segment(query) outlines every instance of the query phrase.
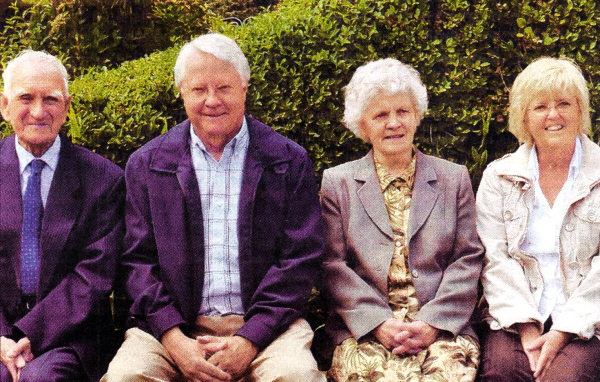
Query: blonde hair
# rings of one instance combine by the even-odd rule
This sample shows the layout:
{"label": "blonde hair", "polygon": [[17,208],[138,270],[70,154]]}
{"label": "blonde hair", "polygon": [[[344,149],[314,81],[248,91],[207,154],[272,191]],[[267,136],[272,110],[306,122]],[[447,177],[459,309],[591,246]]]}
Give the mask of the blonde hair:
{"label": "blonde hair", "polygon": [[509,98],[509,116],[508,123],[509,131],[522,143],[532,144],[532,138],[524,125],[525,113],[531,101],[541,94],[555,94],[559,92],[566,92],[576,98],[581,114],[581,124],[578,129],[582,133],[589,134],[591,125],[589,95],[589,91],[581,70],[573,60],[566,58],[541,57],[529,64],[516,78],[510,91]]}

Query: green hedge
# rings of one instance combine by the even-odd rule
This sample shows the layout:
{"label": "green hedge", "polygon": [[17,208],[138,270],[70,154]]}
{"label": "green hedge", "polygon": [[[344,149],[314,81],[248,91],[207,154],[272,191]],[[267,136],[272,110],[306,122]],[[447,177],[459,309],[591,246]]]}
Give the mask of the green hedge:
{"label": "green hedge", "polygon": [[[325,168],[361,156],[368,148],[341,125],[343,102],[342,89],[358,66],[370,60],[391,56],[413,65],[422,75],[430,96],[430,108],[417,133],[416,143],[423,151],[467,165],[476,184],[487,162],[517,148],[516,141],[507,131],[507,93],[516,75],[534,58],[544,55],[572,57],[580,64],[590,84],[592,106],[596,111],[600,90],[596,46],[600,32],[600,10],[594,1],[555,0],[528,2],[513,0],[441,0],[435,1],[407,0],[400,2],[393,0],[284,0],[273,11],[253,17],[239,26],[216,21],[212,28],[236,38],[248,56],[253,74],[247,104],[250,113],[307,148],[319,174]],[[178,47],[174,47],[139,60],[129,62],[114,70],[99,69],[75,79],[71,86],[74,102],[67,128],[77,141],[122,164],[135,148],[185,118],[182,107],[172,83],[172,67]],[[599,114],[594,110],[593,121],[594,138],[599,124]]]}

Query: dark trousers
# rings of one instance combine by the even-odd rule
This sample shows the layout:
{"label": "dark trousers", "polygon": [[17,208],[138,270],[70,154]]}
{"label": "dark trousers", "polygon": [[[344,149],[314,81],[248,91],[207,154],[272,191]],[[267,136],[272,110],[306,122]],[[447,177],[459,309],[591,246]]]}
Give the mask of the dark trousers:
{"label": "dark trousers", "polygon": [[[490,330],[485,336],[482,346],[482,356],[480,368],[480,382],[497,382],[501,381],[512,382],[534,382],[534,377],[529,365],[528,359],[524,351],[518,334],[500,330]],[[578,340],[572,341],[561,350],[551,364],[541,382],[577,382],[600,381],[600,341],[594,337],[588,341]]]}
{"label": "dark trousers", "polygon": [[[27,364],[22,371],[19,382],[87,382],[89,381],[83,370],[81,363],[75,351],[71,348],[64,347],[53,349],[40,355]],[[0,382],[12,382],[12,378],[7,368],[0,361]]]}

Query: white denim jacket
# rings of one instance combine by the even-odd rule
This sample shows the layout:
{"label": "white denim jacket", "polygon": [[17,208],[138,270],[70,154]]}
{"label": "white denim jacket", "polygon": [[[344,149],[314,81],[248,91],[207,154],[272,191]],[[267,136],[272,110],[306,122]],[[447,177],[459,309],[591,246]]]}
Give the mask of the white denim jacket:
{"label": "white denim jacket", "polygon": [[[517,151],[489,164],[484,172],[477,194],[477,223],[478,233],[486,249],[485,261],[482,277],[485,298],[489,306],[488,322],[492,330],[510,329],[514,323],[534,322],[543,325],[538,308],[544,284],[537,259],[520,251],[519,247],[525,235],[535,192],[528,171],[528,161],[531,149],[527,144],[523,144]],[[560,266],[566,303],[561,314],[553,320],[552,329],[572,333],[583,339],[589,339],[596,334],[600,339],[600,258],[599,254],[600,234],[600,148],[587,137],[582,135],[582,160],[580,172],[575,179],[569,201],[569,207],[561,227],[559,239]]]}

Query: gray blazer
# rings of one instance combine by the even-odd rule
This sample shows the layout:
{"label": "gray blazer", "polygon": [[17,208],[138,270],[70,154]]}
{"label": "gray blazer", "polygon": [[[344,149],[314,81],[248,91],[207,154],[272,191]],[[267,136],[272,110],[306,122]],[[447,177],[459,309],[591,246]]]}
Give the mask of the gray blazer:
{"label": "gray blazer", "polygon": [[[336,345],[351,336],[360,339],[394,314],[388,304],[387,278],[394,247],[393,233],[375,169],[372,152],[362,158],[324,171],[321,193],[321,203],[325,222],[326,244],[323,267],[325,289],[330,299],[331,311],[326,328]],[[415,180],[409,222],[409,264],[420,307],[416,318],[453,335],[464,334],[475,336],[469,321],[477,300],[477,287],[482,265],[483,248],[477,235],[474,196],[466,167],[417,152]]]}

